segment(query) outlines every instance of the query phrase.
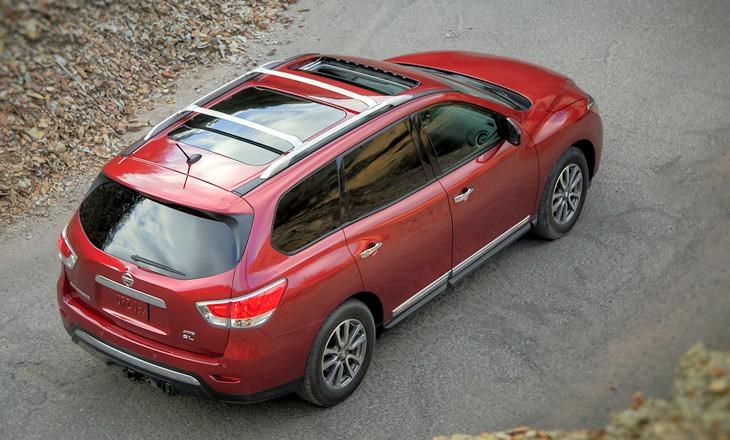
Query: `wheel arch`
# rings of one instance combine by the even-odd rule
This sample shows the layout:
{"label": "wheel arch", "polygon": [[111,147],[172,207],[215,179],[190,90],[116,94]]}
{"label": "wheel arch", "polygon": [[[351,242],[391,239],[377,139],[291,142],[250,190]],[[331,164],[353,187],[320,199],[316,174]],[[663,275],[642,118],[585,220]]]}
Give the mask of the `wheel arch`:
{"label": "wheel arch", "polygon": [[584,155],[588,166],[589,174],[589,180],[593,180],[592,179],[595,173],[596,153],[595,148],[591,142],[586,139],[582,139],[570,145],[579,149]]}
{"label": "wheel arch", "polygon": [[376,335],[379,337],[383,330],[384,311],[382,302],[378,296],[375,293],[367,291],[362,291],[351,296],[346,300],[353,299],[361,301],[368,307],[373,317],[376,328]]}

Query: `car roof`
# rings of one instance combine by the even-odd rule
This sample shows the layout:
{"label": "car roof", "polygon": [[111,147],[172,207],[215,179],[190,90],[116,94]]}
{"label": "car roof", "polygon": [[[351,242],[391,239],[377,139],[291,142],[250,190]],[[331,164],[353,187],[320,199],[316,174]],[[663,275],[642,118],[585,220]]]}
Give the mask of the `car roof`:
{"label": "car roof", "polygon": [[[196,179],[196,196],[200,193],[200,183],[235,193],[252,181],[260,182],[285,168],[308,153],[311,149],[320,147],[339,132],[350,130],[368,116],[378,114],[414,96],[445,89],[444,85],[433,77],[393,63],[332,55],[309,54],[265,65],[225,85],[178,112],[156,126],[142,139],[120,154],[121,158],[108,164],[103,171],[111,178],[129,183],[147,181],[142,179],[121,178],[122,173],[130,174],[135,168],[123,163],[125,158],[136,164],[147,164],[138,168],[139,172],[149,172],[149,165]],[[148,185],[142,191],[154,197],[156,192],[184,197],[184,190],[171,191]],[[200,155],[197,161],[189,164],[188,157]],[[214,205],[207,209],[215,211]]]}

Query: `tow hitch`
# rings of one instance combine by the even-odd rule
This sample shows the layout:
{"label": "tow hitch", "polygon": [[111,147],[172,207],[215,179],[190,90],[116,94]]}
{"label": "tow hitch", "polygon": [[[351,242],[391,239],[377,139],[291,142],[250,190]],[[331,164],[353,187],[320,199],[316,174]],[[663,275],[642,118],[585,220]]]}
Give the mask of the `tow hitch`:
{"label": "tow hitch", "polygon": [[124,376],[128,379],[134,382],[138,383],[154,385],[160,389],[166,394],[170,396],[174,396],[178,394],[173,384],[171,383],[152,378],[144,374],[129,368],[124,367],[122,371]]}
{"label": "tow hitch", "polygon": [[132,370],[128,368],[124,368],[123,371],[124,376],[128,379],[135,382],[142,383],[147,383],[149,382],[149,378],[145,375],[139,372]]}

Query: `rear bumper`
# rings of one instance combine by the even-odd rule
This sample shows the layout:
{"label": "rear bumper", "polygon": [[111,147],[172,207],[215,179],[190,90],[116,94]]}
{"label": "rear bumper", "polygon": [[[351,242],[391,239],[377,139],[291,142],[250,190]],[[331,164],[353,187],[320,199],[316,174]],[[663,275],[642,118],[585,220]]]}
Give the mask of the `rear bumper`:
{"label": "rear bumper", "polygon": [[178,370],[140,357],[134,354],[113,346],[91,335],[78,327],[72,326],[67,329],[74,342],[108,365],[117,365],[143,374],[159,385],[169,384],[177,393],[208,399],[233,402],[252,403],[272,399],[295,391],[298,385],[298,380],[290,382],[274,388],[253,394],[243,395],[219,393],[209,387],[205,381],[195,373]]}
{"label": "rear bumper", "polygon": [[271,399],[294,391],[304,372],[304,365],[314,337],[319,327],[317,323],[283,335],[271,336],[257,329],[240,331],[230,335],[225,351],[220,355],[214,356],[188,351],[146,338],[116,325],[78,296],[71,294],[63,271],[58,282],[58,304],[64,326],[76,343],[101,358],[108,364],[116,364],[147,376],[155,383],[172,385],[178,393],[211,399],[235,402],[253,402]]}

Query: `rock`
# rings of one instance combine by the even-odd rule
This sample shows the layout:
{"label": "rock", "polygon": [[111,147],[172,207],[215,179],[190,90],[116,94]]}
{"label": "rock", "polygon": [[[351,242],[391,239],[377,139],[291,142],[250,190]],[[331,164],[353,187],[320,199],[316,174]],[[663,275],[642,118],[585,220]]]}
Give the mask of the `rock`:
{"label": "rock", "polygon": [[437,437],[444,440],[475,440],[494,439],[515,440],[519,439],[560,440],[611,440],[636,439],[657,440],[661,439],[694,440],[730,439],[730,387],[725,372],[730,370],[730,352],[721,352],[709,351],[701,344],[696,344],[678,361],[671,400],[648,399],[638,392],[633,395],[631,408],[614,414],[609,424],[602,430],[585,430],[569,432],[559,431],[536,431],[522,426],[505,432],[483,433],[475,437],[459,435]]}
{"label": "rock", "polygon": [[19,31],[23,36],[32,41],[38,40],[40,38],[41,30],[41,26],[39,21],[34,18],[18,21]]}

